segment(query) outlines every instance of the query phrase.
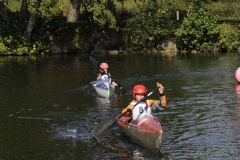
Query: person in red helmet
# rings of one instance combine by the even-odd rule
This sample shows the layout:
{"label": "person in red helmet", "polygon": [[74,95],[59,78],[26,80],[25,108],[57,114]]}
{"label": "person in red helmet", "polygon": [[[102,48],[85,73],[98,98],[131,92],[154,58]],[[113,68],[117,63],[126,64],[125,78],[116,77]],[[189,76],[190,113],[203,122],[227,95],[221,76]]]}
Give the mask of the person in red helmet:
{"label": "person in red helmet", "polygon": [[[130,120],[135,120],[145,115],[149,115],[149,116],[153,117],[151,113],[151,108],[155,109],[164,110],[162,109],[166,108],[167,102],[166,97],[164,93],[164,89],[163,85],[157,82],[157,87],[159,87],[158,92],[159,90],[159,100],[157,100],[149,99],[144,102],[141,102],[134,107],[133,107],[137,102],[142,100],[146,95],[147,94],[147,90],[145,86],[141,85],[137,85],[133,87],[132,94],[133,99],[132,101],[127,107],[122,110],[122,113],[127,113],[123,116],[132,116],[132,119]],[[127,111],[131,111],[132,112],[127,112]]]}
{"label": "person in red helmet", "polygon": [[[118,86],[119,85],[115,82],[114,81],[111,77],[109,72],[108,71],[109,66],[108,65],[108,64],[104,62],[100,64],[100,69],[101,67],[100,72],[102,72],[97,75],[97,80],[103,79],[101,80],[109,81],[109,85],[110,84],[114,86]],[[122,87],[119,88],[122,89]]]}

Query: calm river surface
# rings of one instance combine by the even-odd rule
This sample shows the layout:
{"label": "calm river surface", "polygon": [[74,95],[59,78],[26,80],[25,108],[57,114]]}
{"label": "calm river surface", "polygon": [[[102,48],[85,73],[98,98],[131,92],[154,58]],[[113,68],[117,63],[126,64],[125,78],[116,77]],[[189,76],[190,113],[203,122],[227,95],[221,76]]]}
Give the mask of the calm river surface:
{"label": "calm river surface", "polygon": [[[123,94],[117,87],[114,97],[107,99],[98,97],[90,82],[95,80],[99,70],[90,60],[88,55],[64,55],[33,57],[0,57],[0,160],[20,159],[31,160],[53,159],[57,160],[122,159],[143,159],[154,160],[159,159],[170,160],[189,159],[234,160],[240,158],[240,86],[238,86],[234,75],[236,70],[240,65],[240,53],[227,53],[222,54],[182,55],[120,55],[116,56],[102,55],[91,55],[99,62],[106,61],[110,66],[110,72],[113,78],[117,80],[127,90]],[[145,85],[149,91],[155,89],[157,80],[164,85],[168,103],[167,108],[161,112],[152,113],[161,119],[164,132],[161,154],[150,151],[140,147],[133,143],[121,133],[116,125],[113,130],[103,141],[98,142],[91,133],[92,129],[101,123],[114,118],[119,115],[121,111],[131,100],[131,91],[134,85],[139,84]],[[159,94],[155,93],[150,98],[157,99]]]}

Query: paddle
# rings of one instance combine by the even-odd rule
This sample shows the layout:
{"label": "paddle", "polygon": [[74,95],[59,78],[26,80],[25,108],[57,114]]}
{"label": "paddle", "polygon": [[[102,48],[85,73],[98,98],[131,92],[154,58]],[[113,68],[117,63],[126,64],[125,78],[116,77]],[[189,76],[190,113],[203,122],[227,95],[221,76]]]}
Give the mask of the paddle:
{"label": "paddle", "polygon": [[[100,66],[96,60],[92,57],[90,55],[90,59],[93,64],[99,68],[104,72],[104,71]],[[112,79],[118,86],[120,89],[122,87],[122,89],[125,93],[125,90],[120,84],[109,75],[109,73],[107,73],[108,77]]]}
{"label": "paddle", "polygon": [[[101,124],[95,128],[91,131],[92,133],[98,141],[100,141],[106,137],[112,130],[117,121],[128,112],[132,111],[131,110],[127,110],[127,111],[121,114],[113,119]],[[136,103],[133,107],[133,108],[141,102],[145,101],[151,94],[159,88],[158,86],[157,88],[156,88],[145,96],[142,100]]]}

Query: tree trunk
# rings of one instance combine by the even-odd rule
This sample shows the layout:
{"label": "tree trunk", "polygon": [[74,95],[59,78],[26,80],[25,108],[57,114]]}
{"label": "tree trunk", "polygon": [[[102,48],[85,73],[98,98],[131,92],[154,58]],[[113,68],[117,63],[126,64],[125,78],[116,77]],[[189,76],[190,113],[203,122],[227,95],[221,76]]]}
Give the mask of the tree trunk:
{"label": "tree trunk", "polygon": [[4,0],[0,1],[0,15],[2,19],[2,20],[7,21],[8,19],[9,8],[8,7],[8,0]]}
{"label": "tree trunk", "polygon": [[79,18],[80,8],[80,0],[70,0],[70,4],[69,6],[67,18],[67,22],[77,22]]}
{"label": "tree trunk", "polygon": [[27,43],[30,43],[32,31],[37,17],[37,13],[31,13],[28,23],[26,31],[26,37]]}
{"label": "tree trunk", "polygon": [[[30,17],[27,25],[25,33],[26,39],[26,41],[28,44],[31,43],[31,36],[34,26],[35,23],[37,18],[37,12],[38,8],[42,1],[43,0],[37,0],[34,5],[35,9],[34,7],[35,11],[33,11],[30,13]],[[28,7],[27,5],[26,7]]]}
{"label": "tree trunk", "polygon": [[27,4],[27,0],[22,0],[22,2],[20,12],[22,16],[25,16],[27,12],[27,6],[28,8]]}

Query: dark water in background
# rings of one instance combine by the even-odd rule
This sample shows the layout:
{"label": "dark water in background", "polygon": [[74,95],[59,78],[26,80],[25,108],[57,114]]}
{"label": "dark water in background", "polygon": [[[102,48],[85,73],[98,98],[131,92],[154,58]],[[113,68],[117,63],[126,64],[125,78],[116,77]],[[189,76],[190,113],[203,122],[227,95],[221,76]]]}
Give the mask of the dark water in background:
{"label": "dark water in background", "polygon": [[[137,159],[225,159],[233,160],[240,158],[240,88],[237,84],[234,75],[236,70],[240,65],[240,53],[235,53],[221,54],[185,55],[172,56],[168,55],[144,55],[140,56],[128,55],[111,56],[107,55],[92,55],[99,63],[105,61],[109,63],[111,75],[128,90],[124,94],[117,88],[115,96],[109,99],[99,98],[89,82],[95,80],[98,70],[89,59],[89,55],[67,55],[32,57],[0,57],[0,137],[0,160],[19,159],[25,159],[30,160],[39,159]],[[116,126],[106,139],[98,143],[90,131],[98,124],[118,116],[123,108],[131,101],[131,88],[137,84],[144,84],[150,91],[155,88],[157,80],[165,86],[168,103],[168,108],[161,112],[153,112],[161,119],[164,132],[162,150],[162,154],[155,153],[137,146],[124,136]],[[157,92],[150,98],[158,98]]]}

